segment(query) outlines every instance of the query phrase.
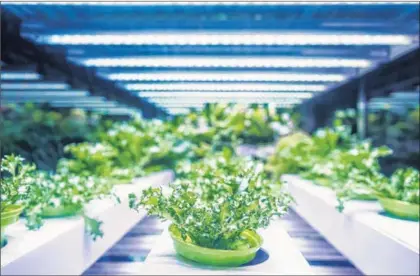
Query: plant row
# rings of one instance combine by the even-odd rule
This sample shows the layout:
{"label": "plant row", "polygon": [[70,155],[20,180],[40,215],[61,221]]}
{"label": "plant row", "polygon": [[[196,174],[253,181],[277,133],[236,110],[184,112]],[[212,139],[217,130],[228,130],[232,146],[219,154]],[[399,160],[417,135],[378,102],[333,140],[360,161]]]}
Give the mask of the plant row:
{"label": "plant row", "polygon": [[[87,134],[82,135],[81,142],[63,145],[63,155],[57,160],[55,170],[41,170],[31,163],[27,163],[21,156],[10,154],[3,156],[1,167],[1,186],[2,238],[6,226],[16,221],[20,213],[25,217],[29,229],[39,229],[46,218],[79,214],[84,217],[87,229],[95,240],[103,234],[100,228],[101,222],[89,217],[85,213],[85,205],[95,199],[113,197],[118,203],[120,199],[114,194],[114,186],[120,183],[130,183],[135,178],[166,169],[173,169],[181,175],[186,175],[184,168],[190,162],[195,163],[203,158],[224,150],[233,153],[236,145],[251,138],[255,141],[264,142],[274,139],[276,130],[270,124],[275,122],[286,125],[287,117],[283,119],[267,106],[254,106],[247,112],[240,106],[209,105],[201,112],[196,112],[166,120],[144,120],[138,117],[128,121],[107,121],[100,123]],[[62,125],[62,116],[27,105],[23,110],[36,112],[39,125],[48,122],[47,118],[52,117],[50,126]],[[24,144],[25,137],[10,135],[7,141],[11,145]],[[63,141],[66,136],[60,130],[56,141]],[[12,120],[2,126],[11,128]],[[18,110],[21,117],[25,115],[22,110]],[[231,167],[231,174],[235,174],[235,168]],[[190,176],[185,178],[193,179],[191,172]],[[27,127],[33,127],[28,122]]]}
{"label": "plant row", "polygon": [[344,122],[348,118],[354,117],[355,113],[351,110],[337,112],[333,127],[320,128],[312,135],[297,131],[289,136],[281,139],[277,144],[275,154],[269,157],[266,167],[274,177],[279,177],[283,174],[298,174],[304,178],[310,180],[319,185],[326,186],[334,190],[337,196],[339,210],[343,210],[345,202],[352,199],[365,200],[373,200],[378,199],[385,210],[396,216],[418,220],[420,199],[419,190],[419,171],[414,168],[401,168],[396,170],[389,176],[383,174],[379,161],[383,157],[391,155],[393,150],[385,146],[374,147],[371,141],[358,139]]}

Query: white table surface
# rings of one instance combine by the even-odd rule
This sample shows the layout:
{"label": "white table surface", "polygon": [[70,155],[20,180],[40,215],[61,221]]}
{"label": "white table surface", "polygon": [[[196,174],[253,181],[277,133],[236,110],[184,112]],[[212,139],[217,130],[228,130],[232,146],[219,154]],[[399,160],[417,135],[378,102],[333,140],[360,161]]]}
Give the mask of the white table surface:
{"label": "white table surface", "polygon": [[419,222],[395,218],[384,214],[383,209],[377,201],[366,201],[354,200],[346,203],[344,212],[340,213],[336,210],[337,202],[335,194],[331,189],[316,185],[295,175],[287,175],[282,177],[287,183],[288,189],[298,203],[292,208],[314,228],[318,231],[344,255],[348,258],[364,273],[370,275],[419,275]]}
{"label": "white table surface", "polygon": [[116,204],[115,201],[109,199],[92,201],[86,208],[87,215],[103,221],[102,228],[104,234],[103,238],[98,238],[95,242],[91,239],[89,234],[85,232],[84,220],[80,217],[46,219],[43,227],[36,231],[31,231],[26,228],[24,219],[10,226],[6,230],[8,241],[7,245],[1,249],[1,275],[80,275],[128,231],[146,215],[146,211],[136,212],[128,207],[128,194],[132,192],[139,193],[142,189],[152,186],[167,185],[173,178],[173,173],[169,171],[164,171],[146,177],[135,179],[132,184],[122,184],[116,186],[116,193],[121,199],[121,204]]}
{"label": "white table surface", "polygon": [[213,267],[191,262],[176,254],[173,246],[173,242],[167,230],[162,234],[144,263],[142,271],[138,271],[143,275],[312,275],[309,265],[303,256],[294,244],[284,229],[281,221],[277,219],[272,222],[270,226],[266,229],[259,231],[264,240],[262,249],[268,253],[269,257],[267,260],[259,264],[232,268]]}

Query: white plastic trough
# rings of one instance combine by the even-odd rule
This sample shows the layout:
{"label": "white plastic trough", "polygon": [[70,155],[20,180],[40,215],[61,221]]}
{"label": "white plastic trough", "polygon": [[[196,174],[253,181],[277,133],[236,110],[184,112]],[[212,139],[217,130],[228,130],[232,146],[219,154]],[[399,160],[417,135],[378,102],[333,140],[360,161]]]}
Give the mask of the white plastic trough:
{"label": "white plastic trough", "polygon": [[132,184],[122,184],[116,186],[116,193],[121,199],[121,204],[117,204],[112,200],[97,200],[89,204],[86,209],[89,215],[102,221],[103,238],[92,241],[89,234],[85,233],[84,221],[81,217],[53,219],[47,219],[44,226],[37,231],[28,231],[23,220],[7,228],[8,244],[1,251],[1,275],[80,275],[121,238],[146,215],[146,211],[136,212],[128,207],[128,194],[132,192],[137,193],[143,189],[151,186],[155,187],[168,184],[174,177],[172,171],[164,171],[134,180]]}
{"label": "white plastic trough", "polygon": [[263,262],[252,265],[243,266],[235,268],[221,268],[206,266],[184,260],[175,253],[173,242],[167,230],[161,235],[146,260],[140,272],[139,270],[140,275],[313,275],[308,263],[295,245],[284,229],[280,220],[275,220],[268,228],[259,232],[264,240],[262,248],[268,255],[268,259]]}
{"label": "white plastic trough", "polygon": [[320,233],[361,271],[367,275],[419,275],[419,222],[398,219],[385,215],[379,203],[372,201],[363,201],[355,200],[347,203],[343,213],[336,211],[337,201],[334,192],[329,188],[318,186],[295,175],[286,175],[282,177],[287,183],[290,192],[297,202],[294,207],[295,211]]}

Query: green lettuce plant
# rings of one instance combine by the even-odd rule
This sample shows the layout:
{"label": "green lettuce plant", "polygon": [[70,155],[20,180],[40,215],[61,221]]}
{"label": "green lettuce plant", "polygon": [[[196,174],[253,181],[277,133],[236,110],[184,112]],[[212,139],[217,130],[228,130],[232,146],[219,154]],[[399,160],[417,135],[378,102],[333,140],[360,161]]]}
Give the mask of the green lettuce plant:
{"label": "green lettuce plant", "polygon": [[[90,176],[81,176],[65,173],[57,173],[53,174],[41,171],[38,171],[33,177],[31,189],[31,193],[28,198],[27,203],[27,209],[25,213],[28,228],[34,230],[38,229],[43,225],[46,212],[49,210],[65,209],[74,211],[74,213],[58,215],[74,215],[79,214],[83,216],[87,232],[91,235],[94,240],[104,235],[100,227],[102,222],[92,218],[85,214],[84,206],[93,200],[113,196],[112,186],[108,181]],[[117,201],[120,200],[116,197]]]}
{"label": "green lettuce plant", "polygon": [[117,154],[114,148],[108,144],[83,142],[85,143],[71,144],[66,146],[65,151],[71,154],[73,158],[60,160],[58,166],[58,171],[67,172],[83,176],[109,177],[112,175],[113,165],[112,160]]}
{"label": "green lettuce plant", "polygon": [[[247,243],[242,240],[241,235],[244,231],[255,231],[260,228],[266,227],[275,215],[282,215],[286,212],[291,199],[286,193],[280,193],[274,194],[263,184],[260,171],[255,171],[246,177],[240,178],[231,178],[227,175],[211,178],[205,177],[201,178],[187,177],[180,181],[173,183],[167,192],[159,188],[150,188],[146,190],[138,197],[130,193],[130,207],[134,209],[146,208],[151,215],[156,215],[165,220],[169,220],[174,224],[184,240],[199,246],[216,249],[226,249],[233,250],[246,247]],[[236,189],[227,189],[227,187],[236,187]]]}
{"label": "green lettuce plant", "polygon": [[344,208],[343,204],[354,195],[355,191],[362,189],[367,191],[376,197],[381,198],[393,199],[413,204],[420,204],[419,185],[419,171],[414,168],[407,168],[403,169],[398,169],[389,177],[387,177],[381,173],[380,173],[378,169],[374,169],[368,174],[362,174],[357,171],[353,171],[344,187],[339,191],[338,196],[341,204],[340,207],[340,211]]}
{"label": "green lettuce plant", "polygon": [[24,158],[13,154],[11,155],[6,155],[1,161],[1,212],[6,211],[10,206],[15,205],[19,205],[26,206],[28,198],[31,193],[32,175],[35,170],[35,164],[28,164],[24,163]]}

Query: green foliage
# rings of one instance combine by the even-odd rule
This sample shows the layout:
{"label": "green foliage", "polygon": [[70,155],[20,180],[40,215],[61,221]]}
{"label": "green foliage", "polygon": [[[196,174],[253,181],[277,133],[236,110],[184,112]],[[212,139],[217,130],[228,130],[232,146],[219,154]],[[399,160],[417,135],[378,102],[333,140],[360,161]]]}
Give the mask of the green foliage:
{"label": "green foliage", "polygon": [[[75,210],[80,210],[83,215],[83,207],[92,200],[106,197],[112,194],[112,186],[108,181],[90,176],[82,176],[66,173],[57,173],[53,174],[40,171],[33,175],[33,180],[31,186],[31,192],[28,198],[25,211],[28,229],[39,229],[43,224],[43,214],[46,208],[55,208],[70,207]],[[102,234],[98,227],[88,229],[94,239]]]}
{"label": "green foliage", "polygon": [[[274,215],[281,215],[285,213],[289,202],[289,197],[276,197],[265,191],[263,187],[248,187],[235,193],[219,193],[217,197],[211,200],[203,200],[203,194],[195,188],[202,186],[200,183],[194,183],[195,179],[183,182],[172,185],[169,195],[165,195],[161,189],[157,188],[150,188],[144,191],[138,200],[134,194],[130,194],[130,207],[137,209],[144,207],[148,210],[149,214],[157,215],[163,219],[169,220],[176,225],[185,241],[186,240],[203,247],[222,249],[235,249],[241,239],[240,234],[246,230],[255,230],[267,226]],[[211,183],[205,184],[205,186],[218,185],[218,179],[214,179]]]}
{"label": "green foliage", "polygon": [[57,168],[58,171],[67,172],[83,176],[89,176],[91,175],[99,177],[111,177],[113,168],[112,160],[117,154],[116,150],[109,145],[100,143],[92,143],[84,142],[82,143],[66,145],[65,151],[71,154],[73,158],[71,159],[61,159]]}
{"label": "green foliage", "polygon": [[378,169],[373,169],[367,174],[361,174],[355,170],[349,175],[349,179],[346,184],[338,193],[338,198],[341,205],[338,206],[339,210],[343,210],[345,201],[352,197],[356,191],[363,189],[375,196],[380,197],[403,201],[414,204],[420,204],[419,185],[419,171],[413,168],[408,168],[404,169],[398,169],[389,177],[387,177],[381,173],[380,173]]}
{"label": "green foliage", "polygon": [[204,247],[222,249],[235,249],[244,245],[241,241],[241,233],[247,230],[255,230],[267,226],[274,215],[283,215],[286,211],[291,200],[290,196],[282,191],[274,191],[262,171],[263,165],[250,159],[236,156],[233,150],[226,148],[219,152],[213,152],[197,162],[186,161],[180,162],[177,168],[177,178],[166,191],[161,188],[150,188],[143,191],[139,197],[134,194],[130,194],[130,207],[134,209],[146,208],[150,214],[157,215],[163,219],[173,221],[181,235],[185,240]]}
{"label": "green foliage", "polygon": [[2,158],[1,163],[1,207],[1,211],[4,211],[8,206],[16,204],[21,205],[19,204],[25,205],[28,198],[31,194],[32,175],[35,169],[35,165],[31,164],[25,164],[23,158],[19,156],[13,155],[9,155]]}
{"label": "green foliage", "polygon": [[17,154],[25,158],[28,162],[35,163],[40,169],[49,170],[54,170],[59,159],[64,156],[64,148],[67,144],[79,142],[86,140],[86,133],[92,132],[101,118],[99,116],[86,114],[84,111],[75,109],[71,110],[49,111],[43,107],[32,104],[19,105],[8,108],[2,109],[0,113],[0,132],[1,150],[2,156],[13,154]]}

